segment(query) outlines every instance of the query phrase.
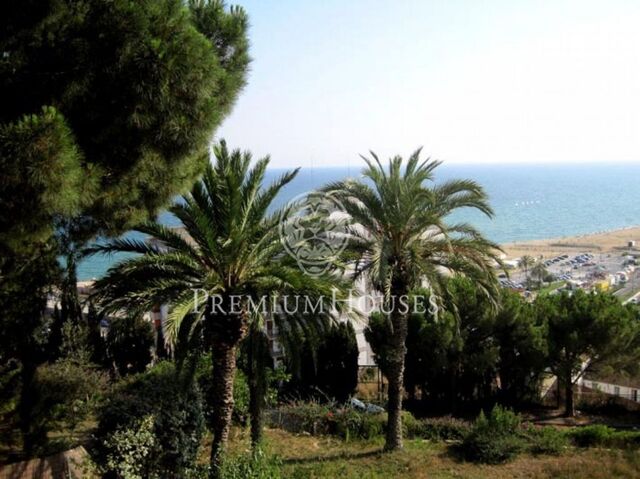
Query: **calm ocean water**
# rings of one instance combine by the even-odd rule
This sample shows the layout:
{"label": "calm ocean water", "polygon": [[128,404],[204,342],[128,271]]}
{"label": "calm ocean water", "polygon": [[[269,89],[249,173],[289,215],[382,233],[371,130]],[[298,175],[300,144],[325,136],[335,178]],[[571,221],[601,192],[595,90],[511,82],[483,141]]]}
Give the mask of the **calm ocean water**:
{"label": "calm ocean water", "polygon": [[[491,220],[476,212],[464,211],[451,217],[451,221],[469,221],[491,239],[499,243],[575,235],[620,228],[628,226],[640,225],[640,164],[536,165],[451,165],[443,164],[436,172],[437,182],[453,178],[468,178],[479,182],[489,194],[495,217]],[[278,200],[280,206],[296,196],[342,178],[359,176],[359,170],[354,168],[303,168],[297,177],[282,193]],[[118,258],[96,256],[86,260],[79,267],[78,276],[80,280],[101,277]],[[164,212],[159,218],[167,224],[176,225],[176,220],[170,215]],[[268,172],[268,182],[280,175],[284,171],[275,169]]]}

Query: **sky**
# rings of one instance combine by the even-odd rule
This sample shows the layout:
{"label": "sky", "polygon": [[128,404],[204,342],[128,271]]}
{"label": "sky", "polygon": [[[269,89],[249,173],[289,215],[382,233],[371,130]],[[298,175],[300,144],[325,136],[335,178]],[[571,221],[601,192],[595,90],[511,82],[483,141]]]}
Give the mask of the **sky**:
{"label": "sky", "polygon": [[247,86],[215,137],[225,138],[230,146],[251,150],[257,158],[270,154],[272,167],[309,167],[360,166],[360,155],[372,150],[384,158],[398,154],[406,156],[421,145],[425,155],[452,163],[533,163],[640,162],[640,0],[505,0],[292,1],[236,0],[249,13],[253,60]]}

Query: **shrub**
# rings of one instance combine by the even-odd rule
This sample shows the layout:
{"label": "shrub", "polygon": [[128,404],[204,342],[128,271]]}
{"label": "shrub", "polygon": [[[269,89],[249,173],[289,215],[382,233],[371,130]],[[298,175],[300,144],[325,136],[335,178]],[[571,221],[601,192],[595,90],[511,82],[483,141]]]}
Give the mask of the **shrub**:
{"label": "shrub", "polygon": [[220,479],[279,479],[282,477],[280,473],[281,462],[276,456],[269,456],[260,450],[255,453],[243,456],[229,457],[223,462],[220,474]]}
{"label": "shrub", "polygon": [[281,407],[271,415],[271,423],[276,427],[281,427],[292,432],[306,432],[313,435],[326,434],[337,435],[347,440],[355,438],[362,439],[369,439],[383,434],[387,419],[386,414],[371,414],[360,412],[350,408],[340,408],[332,404],[323,404],[316,402],[295,402]]}
{"label": "shrub", "polygon": [[278,410],[279,422],[280,423],[276,425],[292,432],[306,432],[313,435],[320,434],[328,434],[330,431],[329,424],[332,419],[334,413],[331,405],[327,404],[322,404],[315,401],[298,401],[283,406]]}
{"label": "shrub", "polygon": [[431,418],[424,419],[420,421],[420,428],[416,437],[427,439],[434,441],[441,441],[452,440],[461,441],[469,434],[471,427],[469,423],[465,421],[448,416],[449,417]]}
{"label": "shrub", "polygon": [[572,429],[568,434],[576,446],[581,447],[610,447],[623,448],[640,446],[640,432],[630,431],[618,431],[603,425],[592,425]]}
{"label": "shrub", "polygon": [[[240,370],[237,370],[234,380],[234,387],[233,392],[234,404],[233,415],[232,417],[235,423],[244,426],[248,423],[249,413],[250,394],[248,381],[245,373]],[[212,407],[207,407],[207,413],[208,413],[214,410]]]}
{"label": "shrub", "polygon": [[578,428],[572,430],[570,434],[573,441],[578,447],[583,447],[602,446],[608,443],[612,434],[613,430],[603,425],[591,425]]}
{"label": "shrub", "polygon": [[121,451],[114,444],[112,440],[117,431],[138,431],[140,418],[152,416],[154,440],[149,452],[145,455],[144,466],[148,476],[169,477],[180,476],[185,469],[194,463],[204,428],[204,419],[201,394],[197,386],[178,375],[173,364],[164,361],[146,373],[131,376],[122,382],[116,389],[100,412],[97,436],[101,440],[96,459],[101,466],[108,466],[108,459],[116,460]]}
{"label": "shrub", "polygon": [[401,414],[402,418],[403,434],[406,437],[422,437],[423,427],[422,422],[417,419],[408,411],[402,411]]}
{"label": "shrub", "polygon": [[534,427],[532,426],[527,429],[525,433],[525,437],[528,443],[530,452],[536,454],[559,455],[569,444],[569,442],[566,434],[553,427]]}
{"label": "shrub", "polygon": [[106,470],[115,472],[121,479],[144,479],[153,475],[148,469],[148,459],[155,445],[155,438],[153,430],[154,426],[154,420],[153,416],[147,416],[138,424],[134,425],[130,428],[117,430],[106,439],[105,443],[108,451],[106,461]]}
{"label": "shrub", "polygon": [[520,417],[511,411],[495,405],[488,418],[481,412],[469,434],[465,438],[462,445],[462,450],[466,458],[472,461],[490,464],[497,464],[505,462],[515,457],[524,447],[523,439],[520,435]]}
{"label": "shrub", "polygon": [[54,428],[58,424],[60,428],[74,430],[76,426],[94,412],[108,387],[108,379],[106,375],[88,362],[71,359],[62,359],[52,364],[44,364],[38,368],[34,385],[35,389],[33,395],[37,402],[34,412],[38,417],[36,421],[46,424],[47,429]]}
{"label": "shrub", "polygon": [[352,409],[340,409],[333,413],[329,414],[330,431],[347,440],[355,438],[360,439],[371,439],[383,434],[387,419],[385,414],[378,414],[374,415],[359,412]]}

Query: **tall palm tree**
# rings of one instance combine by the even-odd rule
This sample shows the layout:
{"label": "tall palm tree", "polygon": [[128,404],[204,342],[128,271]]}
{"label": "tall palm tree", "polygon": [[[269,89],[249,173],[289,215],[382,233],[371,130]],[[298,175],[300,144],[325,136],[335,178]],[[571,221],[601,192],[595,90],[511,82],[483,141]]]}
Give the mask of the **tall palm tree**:
{"label": "tall palm tree", "polygon": [[[156,238],[161,244],[129,239],[117,239],[93,248],[93,252],[111,253],[118,252],[139,253],[110,269],[107,275],[96,283],[97,296],[106,311],[132,310],[147,311],[155,304],[164,303],[172,306],[165,328],[168,341],[175,342],[187,332],[199,331],[206,347],[210,348],[213,370],[213,385],[210,398],[213,436],[211,455],[212,475],[218,474],[222,451],[227,443],[233,407],[233,382],[236,370],[236,355],[239,344],[247,333],[252,319],[250,303],[247,298],[266,293],[278,294],[291,290],[331,295],[334,282],[331,276],[313,278],[306,275],[284,251],[277,225],[284,212],[278,211],[270,213],[272,204],[281,189],[295,177],[297,170],[285,173],[270,185],[263,188],[263,181],[270,158],[261,159],[251,168],[251,154],[237,150],[229,151],[224,141],[214,147],[215,164],[208,166],[201,181],[195,184],[191,191],[169,209],[184,226],[184,234],[153,221],[135,229]],[[199,305],[205,294],[215,298],[216,304],[210,301]]]}
{"label": "tall palm tree", "polygon": [[543,282],[545,277],[549,274],[547,269],[543,262],[539,261],[541,262],[536,263],[534,267],[533,267],[531,271],[533,275],[537,278],[539,285],[540,286],[541,286]]}
{"label": "tall palm tree", "polygon": [[446,278],[452,274],[462,274],[475,280],[480,288],[493,298],[497,293],[497,284],[492,268],[495,261],[499,262],[497,245],[487,240],[473,227],[465,223],[447,224],[447,217],[457,209],[472,208],[492,217],[492,212],[483,189],[471,180],[453,180],[433,185],[433,172],[441,163],[437,161],[420,161],[418,149],[404,165],[401,157],[393,157],[386,169],[375,154],[371,152],[372,160],[365,158],[364,181],[348,180],[327,185],[322,191],[330,192],[340,201],[345,212],[351,217],[349,256],[357,258],[354,275],[367,277],[372,286],[384,293],[392,329],[390,357],[386,358],[388,365],[388,422],[385,447],[388,451],[403,447],[401,418],[403,377],[407,330],[407,315],[400,306],[400,299],[411,290],[426,283],[437,299],[446,295]]}
{"label": "tall palm tree", "polygon": [[518,261],[518,266],[525,271],[525,278],[528,283],[529,277],[529,269],[535,264],[535,260],[532,256],[528,255],[523,255]]}

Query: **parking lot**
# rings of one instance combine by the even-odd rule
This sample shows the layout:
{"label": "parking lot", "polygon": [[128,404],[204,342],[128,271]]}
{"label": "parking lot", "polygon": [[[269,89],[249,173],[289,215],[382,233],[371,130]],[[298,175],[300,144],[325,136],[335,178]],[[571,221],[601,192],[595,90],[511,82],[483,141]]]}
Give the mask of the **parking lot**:
{"label": "parking lot", "polygon": [[[603,289],[610,290],[623,298],[629,296],[640,288],[640,271],[634,267],[637,260],[629,256],[618,253],[602,253],[584,252],[576,254],[563,254],[548,258],[537,259],[544,265],[549,277],[547,283],[564,281],[575,288],[579,287],[590,289],[597,285]],[[500,281],[504,287],[521,290],[527,289],[527,278],[537,281],[538,277],[533,271],[536,266],[531,266],[527,274],[522,270],[512,270],[507,278],[501,274]]]}

